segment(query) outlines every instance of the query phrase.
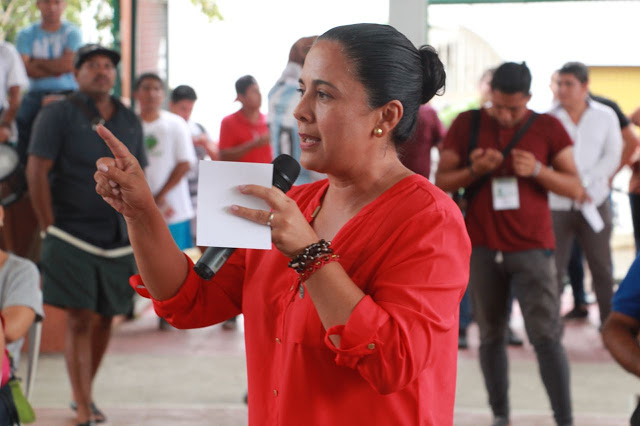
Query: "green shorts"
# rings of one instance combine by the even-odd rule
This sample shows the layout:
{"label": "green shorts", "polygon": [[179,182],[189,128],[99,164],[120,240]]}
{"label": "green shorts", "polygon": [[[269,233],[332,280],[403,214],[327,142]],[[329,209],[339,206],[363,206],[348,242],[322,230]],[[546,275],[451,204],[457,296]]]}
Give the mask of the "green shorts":
{"label": "green shorts", "polygon": [[43,284],[43,298],[45,303],[63,308],[88,309],[106,317],[110,317],[121,314],[128,314],[132,309],[134,292],[129,283],[129,277],[137,273],[134,257],[130,254],[115,258],[101,257],[84,251],[52,235],[47,235],[42,243],[41,269]]}

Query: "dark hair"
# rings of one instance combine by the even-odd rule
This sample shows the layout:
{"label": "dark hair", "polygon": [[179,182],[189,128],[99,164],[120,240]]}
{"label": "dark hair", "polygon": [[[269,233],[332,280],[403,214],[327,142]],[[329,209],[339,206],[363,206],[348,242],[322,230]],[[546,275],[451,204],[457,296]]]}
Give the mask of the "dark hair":
{"label": "dark hair", "polygon": [[526,95],[530,95],[531,79],[532,79],[530,71],[525,62],[519,63],[507,62],[500,65],[495,71],[491,83],[491,89],[499,91],[506,94],[522,93]]}
{"label": "dark hair", "polygon": [[197,101],[197,96],[195,90],[191,86],[185,85],[179,85],[172,91],[170,99],[171,102],[176,103],[184,100]]}
{"label": "dark hair", "polygon": [[137,91],[143,82],[148,79],[156,80],[162,84],[164,89],[164,83],[157,73],[151,72],[145,72],[137,77],[134,84],[134,91]]}
{"label": "dark hair", "polygon": [[444,88],[445,74],[443,65],[434,49],[426,45],[418,49],[402,34],[391,26],[376,24],[353,24],[334,28],[321,35],[318,40],[334,41],[340,43],[346,56],[354,65],[354,75],[363,85],[367,93],[369,106],[373,108],[377,108],[393,100],[397,100],[402,103],[404,110],[403,116],[393,131],[391,138],[396,145],[406,142],[415,130],[418,110],[421,104],[426,103]]}
{"label": "dark hair", "polygon": [[563,65],[558,72],[560,74],[571,74],[575,76],[583,84],[589,81],[589,71],[586,65],[580,62],[568,62]]}
{"label": "dark hair", "polygon": [[254,84],[258,84],[256,80],[253,76],[249,75],[245,75],[245,76],[239,78],[235,83],[235,87],[237,95],[244,95],[249,87]]}

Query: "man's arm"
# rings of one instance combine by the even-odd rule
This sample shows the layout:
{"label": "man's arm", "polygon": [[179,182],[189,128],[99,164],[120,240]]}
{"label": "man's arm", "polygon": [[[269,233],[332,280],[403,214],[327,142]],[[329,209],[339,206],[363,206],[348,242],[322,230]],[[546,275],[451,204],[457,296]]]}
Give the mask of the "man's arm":
{"label": "man's arm", "polygon": [[449,192],[456,192],[459,188],[468,186],[475,180],[470,167],[463,168],[459,168],[460,164],[460,159],[458,154],[452,150],[444,149],[446,150],[441,151],[437,171],[435,175],[435,184],[444,191]]}
{"label": "man's arm", "polygon": [[53,76],[45,71],[45,70],[41,68],[34,63],[29,55],[22,54],[21,56],[28,76],[35,79],[39,78],[43,78]]}
{"label": "man's arm", "polygon": [[11,86],[8,91],[8,107],[4,111],[0,119],[0,143],[6,142],[10,136],[11,124],[15,118],[20,105],[21,99],[20,86]]}
{"label": "man's arm", "polygon": [[[527,151],[516,149],[512,150],[515,174],[521,177],[536,179],[544,188],[559,195],[568,197],[583,203],[586,199],[586,192],[582,186],[573,157],[572,147],[568,146],[558,152],[552,160],[553,169],[541,164],[536,167],[537,160],[533,154]],[[537,176],[533,176],[534,172],[537,167],[539,167]]]}
{"label": "man's arm", "polygon": [[603,342],[616,361],[626,370],[635,375],[640,377],[640,346],[638,343],[638,334],[640,331],[640,322],[634,318],[618,312],[613,311],[610,315],[604,325],[602,332]]}
{"label": "man's arm", "polygon": [[53,166],[53,160],[37,156],[32,154],[28,158],[26,170],[26,174],[30,196],[33,208],[41,230],[46,230],[48,226],[54,224],[54,218],[52,206],[50,185],[48,179],[49,172]]}
{"label": "man's arm", "polygon": [[47,76],[59,76],[65,73],[73,72],[73,61],[75,53],[68,49],[66,49],[61,57],[54,59],[41,59],[31,58],[30,63],[39,69],[48,74]]}
{"label": "man's arm", "polygon": [[590,170],[586,172],[587,178],[596,179],[604,179],[608,183],[610,178],[615,174],[620,164],[622,156],[623,144],[622,137],[617,118],[611,109],[609,118],[606,139],[603,145],[603,149],[599,160]]}
{"label": "man's arm", "polygon": [[220,160],[225,161],[237,161],[250,151],[256,148],[271,144],[270,143],[270,139],[268,132],[240,145],[229,148],[221,149],[219,153]]}
{"label": "man's arm", "polygon": [[621,131],[623,143],[622,156],[620,165],[616,173],[626,165],[631,166],[633,157],[635,153],[640,147],[640,140],[633,131],[630,125],[622,129]]}
{"label": "man's arm", "polygon": [[168,192],[180,182],[183,177],[187,174],[191,167],[190,161],[185,161],[177,164],[170,175],[167,181],[158,193],[154,196],[158,205],[162,204]]}

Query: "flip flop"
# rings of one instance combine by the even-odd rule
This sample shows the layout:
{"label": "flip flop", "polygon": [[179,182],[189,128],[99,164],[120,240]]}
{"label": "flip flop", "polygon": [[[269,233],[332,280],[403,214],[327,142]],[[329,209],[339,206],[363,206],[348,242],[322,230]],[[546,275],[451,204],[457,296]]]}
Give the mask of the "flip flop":
{"label": "flip flop", "polygon": [[[102,423],[106,421],[106,417],[102,411],[92,402],[90,406],[91,411],[93,415],[95,418],[94,422],[97,423]],[[77,411],[77,405],[75,401],[70,402],[70,407],[73,411]],[[80,424],[77,426],[84,425],[91,426],[91,424],[82,423],[84,424]]]}

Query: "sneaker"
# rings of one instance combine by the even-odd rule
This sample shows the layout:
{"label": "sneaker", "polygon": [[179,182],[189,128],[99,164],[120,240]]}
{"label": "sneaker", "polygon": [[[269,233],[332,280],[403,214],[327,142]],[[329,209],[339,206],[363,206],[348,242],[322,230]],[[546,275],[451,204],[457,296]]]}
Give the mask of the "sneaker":
{"label": "sneaker", "polygon": [[508,339],[507,341],[509,346],[522,346],[523,344],[523,339],[520,337],[509,327],[508,330]]}
{"label": "sneaker", "polygon": [[576,319],[582,319],[587,318],[589,314],[588,309],[584,306],[578,305],[573,308],[573,309],[563,316],[563,319],[567,320]]}
{"label": "sneaker", "polygon": [[458,347],[460,349],[466,349],[468,348],[468,344],[467,337],[466,329],[461,329],[459,330]]}

